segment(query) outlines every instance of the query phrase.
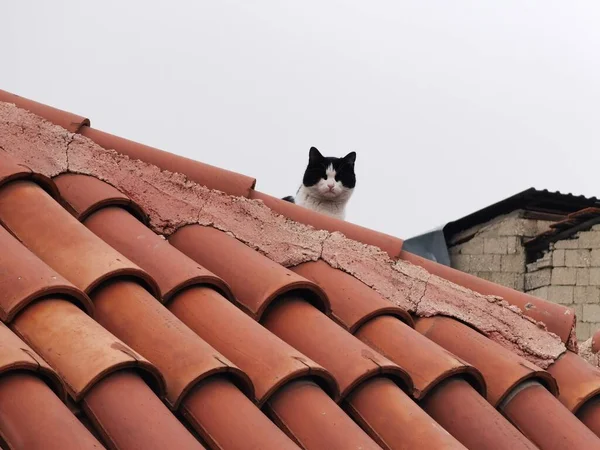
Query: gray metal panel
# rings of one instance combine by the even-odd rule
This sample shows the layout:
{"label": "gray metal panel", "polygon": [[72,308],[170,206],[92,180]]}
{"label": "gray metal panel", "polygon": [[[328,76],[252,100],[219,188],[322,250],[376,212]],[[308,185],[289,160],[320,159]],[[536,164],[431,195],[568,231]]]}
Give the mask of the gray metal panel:
{"label": "gray metal panel", "polygon": [[450,267],[450,259],[442,226],[440,228],[403,241],[403,250]]}

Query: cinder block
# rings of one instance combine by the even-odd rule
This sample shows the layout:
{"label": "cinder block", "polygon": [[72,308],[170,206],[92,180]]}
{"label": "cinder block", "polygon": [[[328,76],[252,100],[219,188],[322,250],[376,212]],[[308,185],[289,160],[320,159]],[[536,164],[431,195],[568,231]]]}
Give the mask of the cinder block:
{"label": "cinder block", "polygon": [[578,234],[578,244],[579,248],[592,249],[596,248],[596,249],[600,248],[600,231],[584,231],[579,233]]}
{"label": "cinder block", "polygon": [[550,285],[551,278],[552,274],[552,269],[546,268],[535,272],[526,273],[524,278],[525,280],[525,290],[529,291],[530,290]]}
{"label": "cinder block", "polygon": [[577,339],[579,342],[587,340],[591,335],[591,330],[590,332],[591,326],[589,323],[585,323],[580,321],[578,321],[576,325],[576,335]]}
{"label": "cinder block", "polygon": [[593,267],[589,269],[590,271],[589,285],[599,286],[600,284],[600,268],[597,267]]}
{"label": "cinder block", "polygon": [[527,291],[526,290],[527,294],[540,298],[548,300],[548,286],[544,286],[539,288]]}
{"label": "cinder block", "polygon": [[575,249],[579,248],[579,244],[577,239],[574,238],[572,239],[561,240],[554,243],[554,248],[557,249]]}
{"label": "cinder block", "polygon": [[600,249],[595,249],[591,250],[591,266],[598,267],[600,267]]}
{"label": "cinder block", "polygon": [[536,221],[523,219],[515,216],[510,216],[493,226],[498,236],[526,236],[533,235],[537,229]]}
{"label": "cinder block", "polygon": [[562,249],[557,249],[552,252],[552,263],[554,267],[560,267],[565,266],[565,254],[566,250]]}
{"label": "cinder block", "polygon": [[516,273],[496,272],[491,272],[491,276],[490,281],[519,291],[523,292],[524,288],[524,275]]}
{"label": "cinder block", "polygon": [[500,256],[501,260],[501,272],[525,273],[525,254],[514,254],[512,255],[504,255]]}
{"label": "cinder block", "polygon": [[577,271],[576,285],[581,286],[585,286],[589,285],[590,273],[590,269],[588,268],[578,268]]}
{"label": "cinder block", "polygon": [[591,231],[600,231],[600,224],[596,224],[591,227]]}
{"label": "cinder block", "polygon": [[483,254],[484,246],[484,241],[482,237],[476,237],[462,244],[461,245],[460,254],[476,255]]}
{"label": "cinder block", "polygon": [[589,267],[590,265],[591,257],[590,250],[584,249],[569,249],[565,251],[565,265],[568,267]]}
{"label": "cinder block", "polygon": [[583,309],[582,322],[600,322],[600,304],[583,304]]}
{"label": "cinder block", "polygon": [[501,255],[483,254],[485,255],[472,255],[470,263],[471,271],[476,272],[499,272],[501,269]]}
{"label": "cinder block", "polygon": [[508,254],[512,254],[523,253],[523,247],[521,243],[520,239],[515,236],[509,236],[511,237],[507,237],[507,252]]}
{"label": "cinder block", "polygon": [[548,286],[548,295],[547,299],[552,302],[561,304],[566,305],[572,304],[574,300],[574,286],[552,286]]}
{"label": "cinder block", "polygon": [[458,270],[469,273],[471,269],[471,265],[470,264],[472,256],[468,255],[456,254],[458,255],[450,255],[451,259],[451,263],[452,267]]}
{"label": "cinder block", "polygon": [[574,302],[577,304],[587,304],[600,303],[600,288],[593,286],[574,286]]}
{"label": "cinder block", "polygon": [[576,285],[577,270],[576,268],[562,267],[557,268],[553,268],[552,270],[551,285]]}
{"label": "cinder block", "polygon": [[507,254],[508,250],[508,243],[506,237],[499,237],[495,238],[484,238],[484,254]]}

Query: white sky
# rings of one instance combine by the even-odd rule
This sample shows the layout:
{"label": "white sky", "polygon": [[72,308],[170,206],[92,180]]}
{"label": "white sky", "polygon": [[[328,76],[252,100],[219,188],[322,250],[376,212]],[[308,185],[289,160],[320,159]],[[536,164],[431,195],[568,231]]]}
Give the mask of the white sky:
{"label": "white sky", "polygon": [[347,220],[406,238],[458,218],[529,187],[600,196],[600,4],[596,1],[503,0],[499,1],[341,1],[226,0],[210,1],[4,1],[0,2],[0,88],[48,104],[89,117],[96,128],[257,178],[257,189],[279,197],[296,193],[312,145],[330,156],[341,156],[352,150],[357,151],[357,189],[349,205]]}

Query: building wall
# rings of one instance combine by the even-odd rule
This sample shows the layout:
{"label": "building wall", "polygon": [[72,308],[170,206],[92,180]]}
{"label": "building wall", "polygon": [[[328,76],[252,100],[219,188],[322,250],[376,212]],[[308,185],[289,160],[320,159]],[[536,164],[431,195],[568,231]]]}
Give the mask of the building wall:
{"label": "building wall", "polygon": [[589,338],[594,331],[600,329],[600,225],[593,226],[590,230],[577,233],[569,239],[555,242],[541,258],[530,264],[526,265],[523,240],[534,236],[546,230],[552,222],[524,218],[521,210],[501,217],[455,235],[449,245],[452,266],[457,269],[514,289],[570,307],[575,311],[577,318],[577,336],[580,341]]}
{"label": "building wall", "polygon": [[532,237],[547,229],[550,222],[523,218],[523,211],[516,211],[504,216],[500,216],[489,222],[472,228],[456,235],[449,244],[449,249],[452,267],[502,285],[521,291],[525,290],[525,250],[522,243],[523,239]]}
{"label": "building wall", "polygon": [[579,232],[570,239],[558,241],[551,245],[550,250],[539,260],[527,266],[527,273],[525,277],[525,292],[569,307],[575,310],[577,317],[577,334],[578,340],[588,339],[596,330],[600,329],[600,225],[595,225],[590,230]]}

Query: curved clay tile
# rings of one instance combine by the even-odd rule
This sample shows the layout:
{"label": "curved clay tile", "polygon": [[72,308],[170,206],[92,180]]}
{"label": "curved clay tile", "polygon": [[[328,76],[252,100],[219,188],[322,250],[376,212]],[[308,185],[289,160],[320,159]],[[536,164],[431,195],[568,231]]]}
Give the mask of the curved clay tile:
{"label": "curved clay tile", "polygon": [[89,294],[95,287],[112,278],[119,277],[134,277],[140,280],[158,296],[158,288],[155,282],[148,274],[89,231],[36,184],[24,181],[17,181],[0,188],[0,221],[27,247],[37,256],[81,290]]}
{"label": "curved clay tile", "polygon": [[70,395],[75,401],[79,401],[98,381],[111,373],[124,368],[138,369],[160,395],[164,390],[164,380],[156,368],[144,358],[120,341],[74,305],[62,299],[47,298],[30,305],[15,318],[12,326],[22,339],[30,345],[57,371],[64,382]]}
{"label": "curved clay tile", "polygon": [[169,310],[205,340],[238,366],[250,377],[254,384],[257,403],[261,405],[280,388],[292,380],[300,378],[311,378],[334,398],[339,398],[339,388],[333,377],[322,367],[267,330],[212,289],[205,287],[192,287],[175,296],[168,306]]}
{"label": "curved clay tile", "polygon": [[254,397],[254,388],[247,375],[204,341],[172,314],[143,288],[135,282],[127,281],[114,281],[104,285],[95,291],[92,296],[96,309],[95,319],[105,328],[134,349],[144,355],[160,370],[166,381],[167,392],[165,397],[172,409],[177,409],[182,399],[201,380],[219,373],[224,373],[250,397]]}
{"label": "curved clay tile", "polygon": [[266,409],[268,414],[275,423],[281,428],[288,431],[288,433],[301,448],[308,449],[348,449],[381,450],[379,446],[354,422],[314,383],[306,380],[296,380],[283,387],[268,401]]}
{"label": "curved clay tile", "polygon": [[485,393],[485,382],[479,371],[413,330],[403,322],[413,325],[412,317],[400,308],[393,305],[363,283],[342,271],[333,268],[323,261],[303,263],[291,269],[295,272],[315,282],[326,292],[331,303],[332,315],[343,326],[376,351],[393,361],[409,373],[414,383],[412,394],[418,399],[423,397],[430,389],[445,378],[461,374],[481,393]]}
{"label": "curved clay tile", "polygon": [[182,450],[200,450],[204,448],[188,431],[184,426],[167,408],[138,375],[130,371],[124,370],[109,375],[94,385],[82,400],[83,409],[110,448],[127,450],[132,449],[155,450],[173,449]]}
{"label": "curved clay tile", "polygon": [[35,182],[54,198],[59,198],[58,189],[52,180],[43,175],[34,173],[30,168],[15,159],[0,148],[0,188],[4,185],[12,181],[19,180],[30,180]]}
{"label": "curved clay tile", "polygon": [[596,396],[588,401],[582,406],[578,409],[576,417],[584,424],[593,432],[598,436],[600,436],[600,397]]}
{"label": "curved clay tile", "polygon": [[536,446],[528,440],[516,428],[465,381],[457,378],[452,378],[444,381],[434,388],[421,403],[425,411],[438,423],[469,449],[514,450],[518,449],[537,450]]}
{"label": "curved clay tile", "polygon": [[486,395],[486,383],[481,373],[477,369],[425,337],[396,318],[389,316],[381,316],[371,320],[358,330],[355,336],[378,352],[393,361],[409,373],[414,384],[412,395],[418,399],[422,399],[431,389],[444,380],[450,377],[460,377],[468,381],[479,394]]}
{"label": "curved clay tile", "polygon": [[332,232],[339,231],[347,237],[356,241],[375,246],[385,251],[392,259],[396,259],[400,254],[403,243],[401,239],[357,225],[352,223],[327,216],[297,205],[271,196],[258,191],[252,190],[250,194],[251,199],[261,200],[271,209],[276,212],[297,222],[312,226],[319,230],[326,230]]}
{"label": "curved clay tile", "polygon": [[[390,380],[386,378],[375,378],[357,388],[348,398],[346,407],[351,417],[364,428],[370,428],[370,434],[382,448],[394,449],[398,448],[415,449],[422,448],[426,442],[426,448],[437,449],[465,449],[465,447],[445,430],[435,422]],[[390,421],[390,417],[399,418],[399,420]]]}
{"label": "curved clay tile", "polygon": [[600,449],[600,439],[571,413],[539,383],[533,382],[527,382],[513,393],[506,399],[501,408],[508,419],[517,425],[519,429],[527,438],[541,449],[560,449],[579,450]]}
{"label": "curved clay tile", "polygon": [[182,415],[194,428],[211,449],[243,449],[280,450],[298,450],[297,446],[247,398],[234,386],[229,382],[221,377],[212,377],[198,384],[183,402],[181,409]]}
{"label": "curved clay tile", "polygon": [[484,295],[493,295],[501,297],[510,304],[519,307],[524,314],[537,321],[545,323],[548,330],[558,335],[564,343],[568,344],[573,338],[573,333],[575,322],[575,316],[569,308],[505,287],[438,263],[426,259],[408,252],[402,251],[399,258],[425,268],[428,272]]}
{"label": "curved clay tile", "polygon": [[184,174],[191,180],[206,187],[224,192],[230,195],[248,197],[255,184],[256,180],[250,177],[173,154],[88,127],[83,127],[80,131],[82,135],[87,137],[106,149],[113,149],[120,153],[128,156],[132,159],[137,159],[171,172]]}
{"label": "curved clay tile", "polygon": [[65,387],[58,375],[35,351],[18,337],[8,328],[2,323],[0,323],[0,372],[1,376],[16,371],[22,372],[23,371],[35,373],[43,379],[61,400],[66,400],[66,392]]}
{"label": "curved clay tile", "polygon": [[534,365],[525,359],[513,353],[464,324],[453,319],[440,316],[429,318],[419,318],[415,324],[416,330],[455,355],[471,364],[483,374],[487,387],[487,400],[496,407],[516,386],[527,380],[536,380],[544,384],[553,395],[558,395],[557,383],[550,374]]}
{"label": "curved clay tile", "polygon": [[326,368],[336,379],[340,387],[342,400],[359,385],[370,378],[383,375],[393,378],[411,392],[412,382],[408,374],[393,362],[382,356],[346,331],[301,297],[294,294],[288,294],[275,303],[265,316],[262,322],[267,329],[295,348]]}
{"label": "curved clay tile", "polygon": [[236,239],[217,229],[196,225],[189,225],[180,229],[169,237],[169,242],[185,254],[223,279],[230,285],[234,295],[241,308],[259,321],[270,304],[279,297],[290,292],[300,292],[322,311],[329,313],[330,309],[329,301],[325,293],[314,283],[296,274],[257,252]]}
{"label": "curved clay tile", "polygon": [[77,133],[82,126],[89,126],[91,122],[87,118],[58,109],[2,90],[0,90],[0,102],[13,103],[18,107],[29,111],[37,115],[42,117],[48,121],[60,126],[72,133]]}
{"label": "curved clay tile", "polygon": [[92,176],[80,174],[67,173],[58,176],[53,179],[59,191],[61,198],[65,204],[67,210],[80,221],[84,221],[91,213],[108,206],[119,206],[125,208],[142,221],[146,221],[146,215],[140,207],[134,203],[124,194],[109,184]]}
{"label": "curved clay tile", "polygon": [[11,449],[46,450],[101,450],[102,446],[45,384],[34,375],[24,372],[16,372],[0,376],[0,432],[3,442]]}
{"label": "curved clay tile", "polygon": [[89,297],[45,264],[14,238],[11,234],[0,225],[0,268],[2,288],[0,290],[0,319],[4,322],[10,322],[19,311],[38,298],[49,295],[59,295],[71,300],[83,309],[89,314],[92,314],[93,306]]}
{"label": "curved clay tile", "polygon": [[292,271],[314,282],[324,290],[330,300],[332,317],[351,333],[355,332],[359,327],[375,317],[383,315],[395,316],[410,326],[414,326],[412,317],[405,311],[382,297],[362,282],[347,273],[332,267],[324,261],[320,260],[315,262],[307,262],[291,268]]}
{"label": "curved clay tile", "polygon": [[179,292],[193,285],[207,285],[217,289],[229,299],[233,298],[230,288],[224,281],[179,251],[163,238],[157,235],[127,211],[116,207],[106,207],[94,213],[84,221],[84,225],[108,244],[149,273],[157,282],[161,292],[163,302],[167,303],[174,296]]}
{"label": "curved clay tile", "polygon": [[548,368],[548,372],[555,378],[559,386],[559,399],[572,413],[577,414],[579,409],[587,402],[600,394],[600,369],[591,365],[580,356],[568,350],[556,361]]}

